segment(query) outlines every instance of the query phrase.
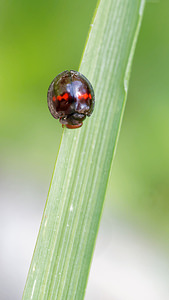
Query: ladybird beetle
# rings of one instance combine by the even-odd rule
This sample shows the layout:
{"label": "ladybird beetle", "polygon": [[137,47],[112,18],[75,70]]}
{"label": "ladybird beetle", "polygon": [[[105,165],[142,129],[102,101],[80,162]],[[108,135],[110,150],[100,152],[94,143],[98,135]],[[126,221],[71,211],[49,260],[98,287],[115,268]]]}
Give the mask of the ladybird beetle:
{"label": "ladybird beetle", "polygon": [[93,88],[91,84],[87,78],[79,72],[71,70],[70,71],[66,70],[56,76],[50,85],[48,91],[47,100],[49,109],[53,117],[59,120],[63,128],[64,124],[67,128],[72,129],[81,127],[83,124],[83,119],[84,121],[87,115],[89,117],[92,113],[94,108],[95,98]]}

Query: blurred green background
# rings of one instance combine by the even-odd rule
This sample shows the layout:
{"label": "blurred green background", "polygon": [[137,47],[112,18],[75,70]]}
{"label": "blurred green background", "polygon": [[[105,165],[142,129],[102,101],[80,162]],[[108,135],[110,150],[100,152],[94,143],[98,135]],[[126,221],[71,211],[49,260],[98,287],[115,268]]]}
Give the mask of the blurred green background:
{"label": "blurred green background", "polygon": [[[62,132],[62,126],[49,114],[46,96],[49,84],[58,73],[66,69],[78,69],[93,14],[96,4],[95,0],[80,1],[76,0],[18,1],[1,1],[0,6],[0,115],[1,144],[0,149],[1,181],[0,185],[1,233],[2,253],[0,261],[1,269],[1,300],[17,299],[21,297],[43,210],[57,152]],[[137,236],[141,231],[145,237],[152,238],[164,254],[168,267],[169,233],[169,88],[168,82],[169,66],[169,38],[168,34],[169,22],[168,14],[169,8],[169,2],[165,1],[147,3],[132,68],[129,92],[121,132],[108,186],[102,223],[103,235],[110,229],[110,223],[105,220],[118,220],[118,224],[125,224],[136,231]],[[86,299],[100,299],[89,294]],[[108,296],[103,299],[113,299]]]}

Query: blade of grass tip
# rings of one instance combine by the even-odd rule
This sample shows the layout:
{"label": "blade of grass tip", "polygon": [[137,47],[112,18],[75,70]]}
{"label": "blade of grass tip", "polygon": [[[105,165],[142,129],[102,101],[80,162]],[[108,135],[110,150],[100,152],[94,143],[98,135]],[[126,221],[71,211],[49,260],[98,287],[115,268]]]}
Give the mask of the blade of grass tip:
{"label": "blade of grass tip", "polygon": [[81,63],[80,70],[91,82],[95,90],[96,102],[94,114],[84,124],[80,129],[72,130],[64,129],[59,151],[50,187],[47,201],[43,216],[39,234],[28,276],[22,300],[52,299],[63,300],[75,299],[79,300],[84,298],[85,289],[98,228],[107,184],[112,160],[117,141],[124,108],[132,59],[142,18],[145,0],[101,0],[98,4]]}

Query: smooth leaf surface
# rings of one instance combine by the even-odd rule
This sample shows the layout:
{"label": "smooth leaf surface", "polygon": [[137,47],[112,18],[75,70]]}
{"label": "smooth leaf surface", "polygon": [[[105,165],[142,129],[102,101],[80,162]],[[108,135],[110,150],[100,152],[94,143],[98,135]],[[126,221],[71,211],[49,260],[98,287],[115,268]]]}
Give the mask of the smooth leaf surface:
{"label": "smooth leaf surface", "polygon": [[23,297],[23,300],[29,299],[60,299],[64,300],[75,299],[79,300],[84,298],[85,289],[95,242],[110,170],[124,109],[131,63],[140,26],[144,7],[144,0],[101,0],[98,5],[83,56],[79,71],[85,75],[91,82],[95,91],[96,103],[93,115],[85,121],[83,126],[79,129],[73,130],[64,129],[61,143],[54,171],[40,230]]}

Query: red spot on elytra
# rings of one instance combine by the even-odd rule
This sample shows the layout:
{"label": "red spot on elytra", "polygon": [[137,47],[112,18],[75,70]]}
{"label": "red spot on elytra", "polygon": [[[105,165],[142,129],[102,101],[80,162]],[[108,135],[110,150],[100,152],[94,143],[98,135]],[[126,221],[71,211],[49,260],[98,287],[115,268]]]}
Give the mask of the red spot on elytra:
{"label": "red spot on elytra", "polygon": [[85,93],[86,94],[81,94],[77,97],[81,100],[82,99],[87,100],[88,98],[91,99],[92,98],[90,92],[89,94]]}
{"label": "red spot on elytra", "polygon": [[58,95],[60,96],[57,96],[57,100],[60,101],[62,100],[62,96]]}
{"label": "red spot on elytra", "polygon": [[52,99],[54,100],[52,101],[56,101],[56,97],[54,95]]}
{"label": "red spot on elytra", "polygon": [[63,99],[63,100],[67,101],[69,99],[69,95],[70,94],[66,93],[64,94],[61,96],[62,95],[57,96],[57,100],[60,101]]}

